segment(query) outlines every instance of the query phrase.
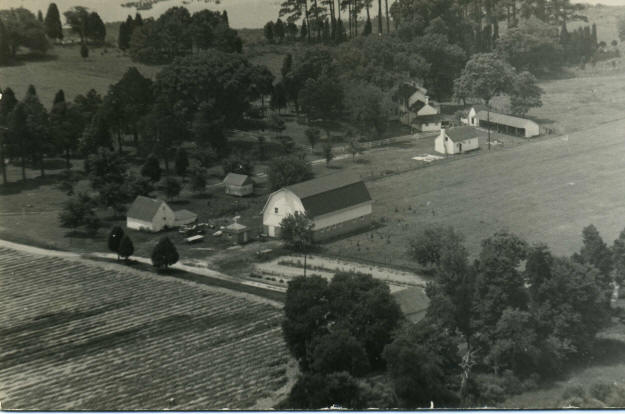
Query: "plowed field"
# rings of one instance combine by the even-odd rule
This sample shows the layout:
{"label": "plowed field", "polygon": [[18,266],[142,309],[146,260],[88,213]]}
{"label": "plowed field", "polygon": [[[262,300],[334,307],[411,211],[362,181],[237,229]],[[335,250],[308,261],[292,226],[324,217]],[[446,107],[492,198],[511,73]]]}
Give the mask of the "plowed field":
{"label": "plowed field", "polygon": [[0,397],[3,409],[54,410],[189,409],[252,408],[258,399],[270,396],[285,383],[286,351],[281,335],[279,309],[264,303],[157,276],[146,277],[61,258],[41,256],[0,248]]}

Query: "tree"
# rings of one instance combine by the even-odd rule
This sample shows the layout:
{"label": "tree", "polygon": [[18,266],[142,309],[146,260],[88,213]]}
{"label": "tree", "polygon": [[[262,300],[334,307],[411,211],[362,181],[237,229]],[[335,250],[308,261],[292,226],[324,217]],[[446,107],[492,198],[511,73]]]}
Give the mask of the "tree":
{"label": "tree", "polygon": [[83,119],[83,122],[86,126],[90,123],[93,117],[98,111],[98,110],[102,104],[102,98],[94,89],[90,89],[86,95],[77,95],[74,99],[74,104]]}
{"label": "tree", "polygon": [[54,101],[49,117],[50,121],[50,132],[55,146],[60,152],[65,154],[66,163],[66,167],[69,171],[71,165],[70,162],[71,153],[77,149],[80,136],[84,128],[83,120],[79,112],[77,107],[66,102],[63,90],[59,90],[56,95]]}
{"label": "tree", "polygon": [[291,53],[287,53],[283,60],[281,68],[281,74],[283,79],[292,71],[293,67],[293,58]]}
{"label": "tree", "polygon": [[429,226],[410,240],[408,251],[411,257],[417,261],[421,266],[433,265],[438,267],[441,263],[441,257],[444,253],[444,250],[449,247],[456,247],[462,244],[463,240],[462,235],[456,233],[452,227],[434,226]]}
{"label": "tree", "polygon": [[211,151],[217,157],[226,155],[228,150],[228,142],[223,130],[224,126],[224,117],[214,118],[213,104],[206,102],[201,102],[194,116],[192,123],[192,133],[196,146]]}
{"label": "tree", "polygon": [[37,16],[37,20],[42,23],[43,23],[43,15],[41,11],[42,10],[38,10]]}
{"label": "tree", "polygon": [[179,195],[180,191],[181,191],[182,187],[179,181],[175,177],[167,176],[162,180],[161,185],[165,193],[167,198],[171,200],[172,199]]}
{"label": "tree", "polygon": [[150,154],[143,165],[141,169],[141,175],[150,179],[151,182],[158,182],[161,177],[161,171],[160,164],[158,160],[154,154]]}
{"label": "tree", "polygon": [[106,36],[106,27],[97,12],[91,12],[88,16],[86,21],[85,34],[90,39],[94,42],[101,45],[104,41]]}
{"label": "tree", "polygon": [[271,95],[270,106],[273,109],[278,111],[279,114],[282,108],[286,108],[287,104],[287,94],[286,89],[283,82],[279,82],[273,87]]}
{"label": "tree", "polygon": [[223,160],[222,165],[223,170],[226,175],[231,172],[239,174],[247,175],[251,175],[253,172],[253,165],[250,157],[244,154],[240,151],[235,151],[229,156]]}
{"label": "tree", "polygon": [[[11,114],[18,102],[13,91],[7,87],[2,93],[2,97],[0,100],[0,125],[3,129],[0,133],[0,160],[6,160],[7,150],[9,146],[13,142],[13,138],[9,123],[11,119]],[[0,162],[0,167],[2,170],[3,184],[7,184],[7,174],[5,162]],[[0,20],[0,27],[2,24]]]}
{"label": "tree", "polygon": [[92,118],[89,124],[86,126],[80,139],[79,146],[82,153],[87,156],[96,152],[101,148],[108,149],[112,149],[113,147],[109,126],[105,117],[101,110],[97,112]]}
{"label": "tree", "polygon": [[118,46],[120,50],[126,51],[130,46],[130,41],[134,27],[135,23],[130,15],[128,15],[127,20],[121,23],[119,27],[118,38]]}
{"label": "tree", "polygon": [[274,191],[286,186],[311,179],[313,176],[311,165],[307,162],[299,157],[291,155],[274,158],[270,164],[268,173],[272,191]]}
{"label": "tree", "polygon": [[47,12],[45,18],[44,23],[46,34],[49,38],[53,39],[62,40],[63,38],[63,33],[62,26],[60,18],[60,14],[56,3],[53,2],[49,4]]}
{"label": "tree", "polygon": [[93,210],[94,202],[88,195],[82,193],[64,202],[61,212],[59,214],[59,220],[62,227],[68,227],[73,229],[84,226],[87,231],[90,235],[94,235],[100,226],[100,221]]}
{"label": "tree", "polygon": [[[469,97],[482,99],[487,106],[488,110],[488,120],[490,115],[490,103],[492,98],[502,93],[509,92],[511,87],[514,83],[515,76],[514,69],[507,63],[494,54],[490,53],[474,54],[466,65],[461,75],[456,81],[455,86],[456,96],[460,98]],[[488,133],[489,151],[490,149],[490,127]]]}
{"label": "tree", "polygon": [[363,149],[358,140],[356,136],[352,136],[350,140],[348,145],[349,151],[352,155],[352,161],[355,162],[356,155],[361,154],[363,153]]}
{"label": "tree", "polygon": [[342,110],[343,106],[343,91],[341,85],[333,78],[326,74],[317,80],[310,78],[304,82],[304,86],[298,94],[298,101],[310,119],[315,119],[320,118],[326,120],[334,119]]}
{"label": "tree", "polygon": [[297,25],[293,22],[288,22],[286,26],[286,37],[291,41],[295,41],[297,37],[298,30]]}
{"label": "tree", "polygon": [[285,35],[285,26],[283,22],[279,17],[276,21],[275,25],[273,27],[273,34],[276,39],[281,43],[284,39]]}
{"label": "tree", "polygon": [[287,246],[289,248],[295,251],[305,253],[314,245],[313,232],[314,222],[305,214],[297,211],[283,218],[280,224],[280,236]]}
{"label": "tree", "polygon": [[173,244],[168,237],[162,237],[159,241],[155,246],[152,252],[151,257],[152,264],[160,271],[167,271],[168,267],[176,263],[179,259],[179,255],[176,248]]}
{"label": "tree", "polygon": [[85,161],[84,168],[89,179],[92,188],[97,191],[108,185],[112,185],[119,188],[126,181],[127,175],[127,165],[123,157],[115,152],[105,148],[100,148],[93,154],[89,155]]}
{"label": "tree", "polygon": [[314,149],[314,147],[316,143],[320,140],[320,137],[321,133],[319,129],[315,128],[308,128],[305,130],[305,134],[309,143],[311,147],[311,153]]}
{"label": "tree", "polygon": [[290,391],[287,402],[289,409],[320,409],[336,405],[352,409],[361,409],[365,407],[364,398],[359,388],[358,382],[346,372],[336,372],[328,375],[318,374],[305,374],[299,378]]}
{"label": "tree", "polygon": [[[5,40],[8,46],[10,57],[15,58],[20,47],[29,48],[32,52],[45,53],[49,49],[49,45],[43,25],[32,12],[22,7],[9,9],[0,10],[0,18],[4,27],[6,36]],[[2,45],[3,41],[0,46],[7,47]]]}
{"label": "tree", "polygon": [[89,54],[89,50],[86,44],[84,43],[82,43],[80,49],[80,54],[83,59],[84,59],[88,58]]}
{"label": "tree", "polygon": [[119,245],[118,251],[118,255],[125,259],[126,261],[134,252],[134,246],[131,239],[130,238],[126,233],[122,238]]}
{"label": "tree", "polygon": [[0,19],[0,65],[7,65],[10,61],[11,57],[11,53],[7,31],[3,22]]}
{"label": "tree", "polygon": [[405,408],[428,408],[433,400],[438,406],[453,406],[457,403],[458,398],[455,393],[460,361],[457,351],[458,339],[453,333],[440,327],[427,320],[423,320],[416,325],[406,324],[398,333],[395,339],[384,350],[384,356],[387,366],[387,371],[393,384],[396,393]]}
{"label": "tree", "polygon": [[45,174],[44,161],[44,155],[54,149],[53,144],[50,139],[50,132],[49,117],[45,108],[40,102],[35,89],[33,85],[30,85],[23,101],[26,118],[27,135],[20,138],[27,141],[28,151],[34,162],[39,165],[42,178]]}
{"label": "tree", "polygon": [[326,162],[326,166],[328,166],[330,162],[334,157],[332,146],[330,142],[326,141],[323,145],[322,149],[324,158]]}
{"label": "tree", "polygon": [[109,231],[108,242],[108,246],[109,250],[117,254],[118,261],[120,256],[119,251],[120,243],[125,234],[123,230],[120,226],[115,226]]}
{"label": "tree", "polygon": [[349,331],[342,329],[337,329],[323,335],[313,338],[310,347],[309,360],[308,365],[311,371],[323,374],[329,374],[335,372],[347,372],[351,375],[357,377],[363,375],[370,371],[369,362],[365,350],[362,345]]}
{"label": "tree", "polygon": [[519,116],[525,116],[529,110],[534,107],[538,107],[542,106],[541,96],[543,91],[537,84],[536,78],[530,72],[521,72],[516,78],[511,93],[510,100],[512,113]]}
{"label": "tree", "polygon": [[614,242],[612,248],[613,262],[615,274],[614,277],[616,282],[621,286],[625,280],[625,230],[622,230],[619,236]]}
{"label": "tree", "polygon": [[74,6],[68,10],[63,13],[65,17],[67,24],[69,25],[72,32],[80,36],[81,44],[85,42],[86,33],[88,25],[89,13],[88,9],[84,7],[80,6]]}
{"label": "tree", "polygon": [[184,148],[181,147],[180,146],[176,152],[175,159],[175,166],[176,174],[184,177],[186,174],[189,166],[189,162],[187,154]]}
{"label": "tree", "polygon": [[576,262],[589,264],[597,268],[604,277],[609,280],[610,274],[613,268],[612,254],[606,243],[604,242],[595,226],[591,224],[583,229],[583,246],[580,251],[580,252],[573,255],[573,258]]}
{"label": "tree", "polygon": [[28,137],[27,115],[24,103],[18,103],[10,114],[8,120],[8,129],[7,133],[8,137],[8,156],[17,157],[21,159],[22,180],[26,181],[26,174],[25,170],[26,166],[26,159],[28,155],[27,137]]}
{"label": "tree", "polygon": [[367,83],[353,83],[347,83],[345,90],[345,107],[351,121],[357,126],[360,133],[372,139],[378,138],[386,129],[391,112],[391,104],[387,96],[383,93],[381,89]]}
{"label": "tree", "polygon": [[192,191],[199,193],[203,193],[206,189],[207,179],[207,173],[206,169],[198,166],[191,169],[190,172],[190,182]]}

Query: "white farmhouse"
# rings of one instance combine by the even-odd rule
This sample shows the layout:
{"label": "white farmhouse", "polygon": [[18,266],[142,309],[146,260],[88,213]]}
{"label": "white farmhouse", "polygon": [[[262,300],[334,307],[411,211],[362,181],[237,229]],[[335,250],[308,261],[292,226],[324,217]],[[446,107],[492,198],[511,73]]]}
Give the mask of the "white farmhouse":
{"label": "white farmhouse", "polygon": [[295,212],[306,213],[314,224],[313,230],[315,240],[319,241],[355,231],[369,226],[372,212],[372,200],[364,182],[358,178],[338,174],[322,177],[286,187],[275,192],[270,195],[263,209],[263,227],[264,233],[271,237],[280,237],[280,224],[282,219]]}
{"label": "white farmhouse", "polygon": [[477,149],[479,148],[479,134],[475,128],[468,126],[463,126],[449,129],[441,129],[440,133],[435,140],[435,150],[436,152],[448,155],[458,154]]}
{"label": "white farmhouse", "polygon": [[254,183],[252,179],[247,175],[240,174],[229,172],[224,180],[225,190],[226,194],[238,196],[245,196],[254,193]]}
{"label": "white farmhouse", "polygon": [[163,229],[191,223],[197,220],[197,215],[187,210],[174,211],[169,207],[165,201],[150,198],[142,196],[138,196],[127,211],[127,228],[137,230],[157,232]]}
{"label": "white farmhouse", "polygon": [[422,132],[429,132],[441,130],[441,122],[440,107],[430,100],[427,94],[427,90],[414,81],[409,81],[401,84],[392,98],[398,103],[397,110],[400,122],[410,126],[414,130]]}

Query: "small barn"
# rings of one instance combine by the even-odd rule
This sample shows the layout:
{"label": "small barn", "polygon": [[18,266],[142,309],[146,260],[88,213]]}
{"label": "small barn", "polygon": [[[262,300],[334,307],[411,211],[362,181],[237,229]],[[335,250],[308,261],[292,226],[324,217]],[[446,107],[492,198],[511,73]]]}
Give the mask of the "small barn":
{"label": "small barn", "polygon": [[240,174],[234,173],[228,173],[224,180],[225,189],[225,193],[230,195],[239,196],[245,196],[254,193],[254,183],[252,179],[247,175]]}
{"label": "small barn", "polygon": [[513,116],[490,111],[483,109],[471,108],[468,114],[468,123],[472,126],[478,126],[484,128],[488,128],[504,134],[524,137],[528,138],[540,135],[540,127],[536,122],[523,118]]}
{"label": "small barn", "polygon": [[451,155],[458,154],[478,149],[479,147],[479,133],[475,128],[468,126],[463,126],[449,129],[441,129],[440,133],[435,140],[435,151],[442,154]]}
{"label": "small barn", "polygon": [[313,222],[313,231],[314,239],[318,241],[331,238],[370,226],[373,202],[365,184],[360,178],[341,174],[336,174],[318,178],[282,188],[270,195],[262,211],[264,233],[271,237],[280,237],[280,224],[282,219],[295,212],[306,213]]}
{"label": "small barn", "polygon": [[175,222],[176,217],[174,211],[169,207],[165,201],[150,198],[142,196],[138,196],[127,211],[127,228],[137,230],[157,232],[167,227],[173,227]]}
{"label": "small barn", "polygon": [[188,210],[182,210],[174,211],[169,207],[165,201],[142,196],[138,196],[131,205],[127,213],[127,228],[137,230],[156,232],[160,231],[166,228],[170,228],[192,223],[197,220],[198,215]]}

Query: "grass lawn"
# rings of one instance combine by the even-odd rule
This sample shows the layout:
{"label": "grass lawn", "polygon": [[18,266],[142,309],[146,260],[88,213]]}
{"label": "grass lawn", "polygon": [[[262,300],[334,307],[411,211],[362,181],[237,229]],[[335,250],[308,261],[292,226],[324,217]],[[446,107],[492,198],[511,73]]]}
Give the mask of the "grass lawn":
{"label": "grass lawn", "polygon": [[84,60],[80,55],[78,46],[57,46],[50,50],[47,56],[38,60],[22,61],[14,66],[0,67],[0,84],[1,88],[12,87],[18,99],[22,99],[29,85],[33,84],[43,105],[50,109],[54,96],[59,89],[63,89],[67,100],[72,100],[79,94],[84,94],[92,88],[103,95],[107,92],[110,85],[120,80],[129,66],[136,66],[144,76],[153,79],[160,69],[160,66],[149,66],[131,61],[130,57],[123,55],[118,49],[110,48],[97,48],[91,47],[89,57]]}

